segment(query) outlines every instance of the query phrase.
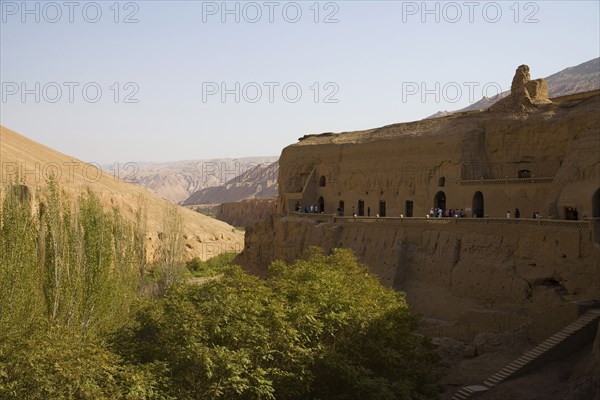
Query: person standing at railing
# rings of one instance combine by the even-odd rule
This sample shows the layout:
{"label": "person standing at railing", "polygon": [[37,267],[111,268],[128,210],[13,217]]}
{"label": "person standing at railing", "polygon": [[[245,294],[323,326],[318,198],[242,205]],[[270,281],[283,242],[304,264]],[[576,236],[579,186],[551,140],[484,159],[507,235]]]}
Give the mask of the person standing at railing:
{"label": "person standing at railing", "polygon": [[506,216],[507,219],[510,219],[511,217],[510,209],[509,211],[508,209]]}
{"label": "person standing at railing", "polygon": [[577,221],[578,219],[579,214],[576,208],[573,210],[572,217],[573,215],[573,220]]}
{"label": "person standing at railing", "polygon": [[517,207],[515,210],[515,218],[520,218],[520,211]]}

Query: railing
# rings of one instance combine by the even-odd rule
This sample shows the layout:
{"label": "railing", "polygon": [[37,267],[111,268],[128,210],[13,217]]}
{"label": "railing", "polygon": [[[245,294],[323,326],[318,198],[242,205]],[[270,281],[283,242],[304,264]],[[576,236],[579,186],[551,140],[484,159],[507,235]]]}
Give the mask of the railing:
{"label": "railing", "polygon": [[600,219],[594,219],[578,221],[550,219],[506,218],[468,218],[446,217],[442,218],[412,217],[389,217],[339,216],[332,214],[321,214],[307,213],[289,212],[288,216],[300,217],[320,222],[345,223],[391,223],[411,225],[447,225],[451,224],[460,225],[507,225],[530,226],[538,226],[571,229],[594,229],[594,236],[600,240]]}
{"label": "railing", "polygon": [[509,184],[533,184],[548,183],[552,183],[554,179],[553,177],[541,177],[539,178],[516,178],[494,179],[465,180],[460,180],[460,185],[486,185]]}

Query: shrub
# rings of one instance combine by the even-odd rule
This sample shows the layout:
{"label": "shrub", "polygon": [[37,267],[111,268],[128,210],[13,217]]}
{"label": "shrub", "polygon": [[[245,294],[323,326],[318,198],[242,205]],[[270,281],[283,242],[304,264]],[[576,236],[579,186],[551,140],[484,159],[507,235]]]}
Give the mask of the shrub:
{"label": "shrub", "polygon": [[66,399],[93,400],[133,399],[166,400],[170,398],[160,394],[158,388],[161,382],[154,377],[162,375],[157,365],[149,365],[144,367],[128,365],[118,356],[110,351],[99,341],[70,330],[56,327],[46,331],[39,330],[28,338],[0,338],[0,398],[8,400],[45,400],[49,399],[58,400]]}
{"label": "shrub", "polygon": [[384,288],[360,265],[350,250],[335,250],[329,257],[313,249],[308,257],[289,266],[277,261],[271,267],[271,275],[266,281],[247,275],[238,268],[227,269],[222,279],[201,285],[188,285],[172,289],[164,299],[152,302],[137,316],[137,325],[120,338],[121,348],[130,361],[142,363],[165,363],[172,377],[170,395],[182,399],[406,399],[420,394],[436,397],[436,360],[427,341],[414,333],[418,319],[407,307],[403,294]]}

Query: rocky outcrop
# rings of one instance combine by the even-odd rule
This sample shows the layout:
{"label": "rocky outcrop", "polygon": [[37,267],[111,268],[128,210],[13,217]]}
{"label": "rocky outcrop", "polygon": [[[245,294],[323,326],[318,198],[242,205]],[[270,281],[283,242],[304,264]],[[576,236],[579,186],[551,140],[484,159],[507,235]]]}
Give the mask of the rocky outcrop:
{"label": "rocky outcrop", "polygon": [[[574,315],[565,315],[563,320],[557,312],[550,318],[547,314],[567,302],[600,297],[600,253],[587,238],[589,232],[585,229],[562,230],[554,227],[495,225],[446,225],[442,227],[403,224],[390,222],[356,223],[348,222],[340,223],[317,221],[305,218],[285,217],[255,224],[247,229],[245,249],[237,261],[254,273],[263,274],[265,270],[263,266],[276,259],[290,262],[300,256],[309,246],[319,246],[328,249],[339,247],[351,248],[384,285],[405,291],[409,302],[416,310],[426,315],[443,319],[455,319],[472,309],[490,309],[519,310],[544,319],[546,332],[538,332],[538,336],[542,337],[566,324]],[[514,318],[516,326],[524,321],[520,318]]]}
{"label": "rocky outcrop", "polygon": [[[596,90],[600,90],[600,58],[596,58],[576,66],[570,67],[544,78],[547,82],[548,86],[548,94],[550,98],[554,98]],[[484,97],[479,101],[459,110],[453,111],[441,111],[427,118],[436,118],[443,117],[462,112],[478,110],[486,110],[501,99],[509,95],[511,91],[506,91],[491,97]]]}
{"label": "rocky outcrop", "polygon": [[570,382],[570,388],[563,400],[600,400],[600,325],[599,325],[594,343],[590,355],[578,364],[569,380]]}
{"label": "rocky outcrop", "polygon": [[546,79],[541,79],[531,80],[529,66],[525,65],[521,65],[517,69],[511,85],[511,94],[502,99],[490,107],[490,111],[513,112],[521,112],[530,111],[536,106],[549,103],[548,86]]}
{"label": "rocky outcrop", "polygon": [[241,227],[247,227],[257,222],[272,218],[275,212],[276,198],[269,199],[251,199],[238,202],[226,203],[219,205],[216,209],[216,218],[231,225]]}

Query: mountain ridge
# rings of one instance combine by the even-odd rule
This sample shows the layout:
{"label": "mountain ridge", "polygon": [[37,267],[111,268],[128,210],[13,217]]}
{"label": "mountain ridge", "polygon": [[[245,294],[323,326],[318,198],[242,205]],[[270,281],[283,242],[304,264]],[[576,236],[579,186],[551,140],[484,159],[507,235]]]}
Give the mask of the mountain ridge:
{"label": "mountain ridge", "polygon": [[[148,232],[147,240],[150,259],[157,249],[159,235],[163,228],[163,220],[166,209],[172,203],[157,196],[146,189],[123,181],[102,171],[95,166],[59,152],[0,125],[0,184],[4,185],[14,182],[17,176],[23,183],[36,190],[43,188],[48,177],[53,173],[61,186],[73,198],[86,191],[91,190],[97,195],[105,207],[119,206],[124,216],[130,219],[134,219],[139,203],[146,208],[148,218],[147,222]],[[241,251],[243,247],[243,234],[226,223],[204,216],[182,207],[177,207],[182,218],[186,258],[198,257],[205,259],[225,251]]]}

